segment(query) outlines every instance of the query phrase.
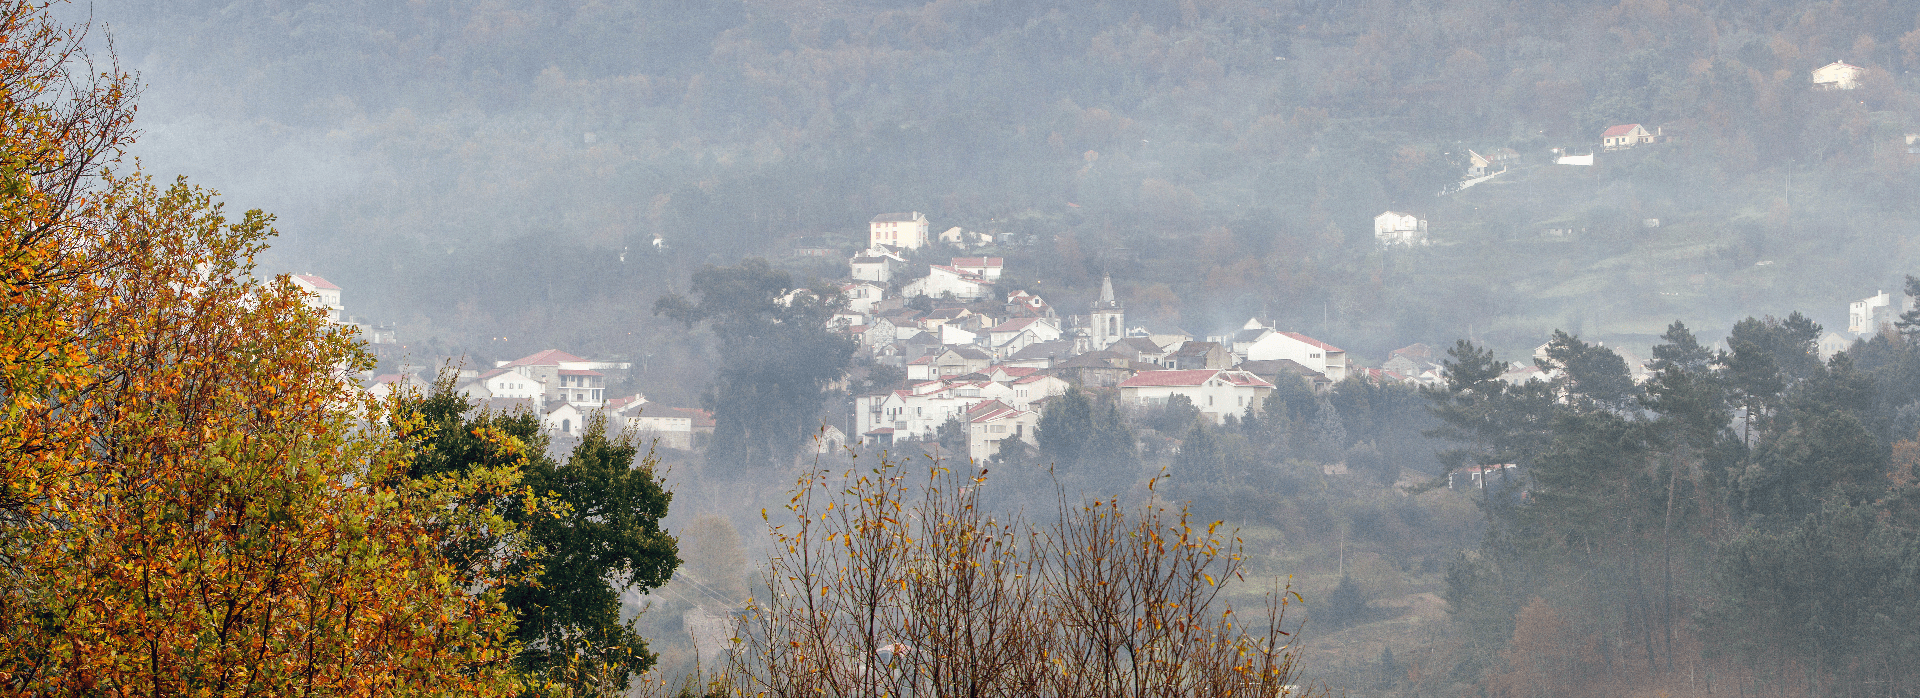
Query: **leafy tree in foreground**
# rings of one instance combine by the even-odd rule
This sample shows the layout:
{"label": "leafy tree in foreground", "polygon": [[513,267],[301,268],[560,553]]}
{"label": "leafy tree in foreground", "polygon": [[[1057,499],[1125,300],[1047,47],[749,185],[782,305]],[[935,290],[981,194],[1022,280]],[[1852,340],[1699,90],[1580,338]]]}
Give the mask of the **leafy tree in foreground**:
{"label": "leafy tree in foreground", "polygon": [[[507,666],[512,619],[497,602],[522,542],[505,520],[454,506],[468,497],[516,490],[516,473],[489,469],[458,481],[393,482],[409,465],[405,444],[366,424],[385,407],[359,397],[340,371],[372,366],[348,334],[306,307],[296,287],[254,278],[252,260],[273,232],[257,210],[229,220],[209,193],[179,183],[162,190],[141,176],[111,176],[104,170],[131,138],[131,81],[117,71],[95,74],[74,51],[80,37],[51,22],[42,2],[0,2],[0,299],[0,560],[0,692],[9,695],[506,695],[518,690]],[[442,554],[454,537],[491,530],[498,544],[458,575]]]}
{"label": "leafy tree in foreground", "polygon": [[[467,501],[468,506],[490,508],[523,530],[537,552],[514,565],[524,581],[504,588],[502,599],[518,620],[513,637],[526,648],[513,659],[517,667],[551,682],[541,692],[581,695],[615,695],[627,688],[630,676],[648,670],[656,659],[635,629],[635,619],[621,620],[621,592],[628,588],[653,589],[667,582],[679,562],[675,540],[659,527],[672,496],[662,488],[651,454],[640,461],[635,443],[628,435],[607,436],[604,416],[588,419],[579,442],[563,465],[546,454],[547,437],[538,417],[530,412],[496,413],[476,409],[454,390],[454,375],[444,374],[429,394],[406,399],[403,414],[435,427],[432,437],[417,443],[412,478],[463,477],[505,464],[516,468],[538,503],[520,497]],[[493,444],[503,441],[516,445],[504,454]],[[452,551],[450,559],[470,559],[469,551]]]}

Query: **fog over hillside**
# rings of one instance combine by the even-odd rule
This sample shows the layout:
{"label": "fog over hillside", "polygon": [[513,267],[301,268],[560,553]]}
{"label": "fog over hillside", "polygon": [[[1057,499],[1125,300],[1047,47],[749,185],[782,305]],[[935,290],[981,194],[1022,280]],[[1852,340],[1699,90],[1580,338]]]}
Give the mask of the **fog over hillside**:
{"label": "fog over hillside", "polygon": [[[655,591],[643,625],[670,669],[693,666],[693,643],[762,587],[745,572],[768,546],[757,511],[780,506],[799,462],[849,468],[885,453],[989,462],[1000,487],[980,496],[999,511],[1047,511],[1066,490],[1191,501],[1195,515],[1239,526],[1256,580],[1297,580],[1313,624],[1302,650],[1310,676],[1358,695],[1913,695],[1920,561],[1920,318],[1904,293],[1920,270],[1920,4],[1909,0],[1430,0],[521,0],[184,0],[64,5],[139,78],[140,169],[219,190],[230,208],[273,212],[280,235],[260,261],[265,272],[312,274],[338,285],[345,314],[368,327],[388,385],[445,360],[466,362],[460,390],[539,406],[560,461],[594,410],[674,409],[671,525],[699,571]],[[496,367],[552,381],[524,395],[481,385]],[[924,222],[926,244],[894,236]],[[833,429],[828,449],[801,441]]]}

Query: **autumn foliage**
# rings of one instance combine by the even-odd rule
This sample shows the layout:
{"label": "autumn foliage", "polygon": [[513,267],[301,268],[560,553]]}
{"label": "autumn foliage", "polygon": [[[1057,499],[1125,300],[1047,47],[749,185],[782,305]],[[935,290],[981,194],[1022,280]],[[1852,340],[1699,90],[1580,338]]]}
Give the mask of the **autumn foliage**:
{"label": "autumn foliage", "polygon": [[[387,408],[358,396],[346,373],[368,363],[348,333],[307,308],[291,284],[255,278],[251,261],[273,231],[258,210],[230,219],[207,191],[115,170],[132,136],[133,82],[115,67],[102,70],[76,49],[80,32],[51,21],[42,2],[0,2],[0,316],[0,692],[15,695],[491,695],[516,691],[506,666],[511,620],[493,594],[519,547],[506,522],[448,506],[480,489],[512,497],[518,476],[510,466],[457,478],[418,480],[388,477],[408,465],[407,444],[372,419]],[[457,576],[442,555],[450,537],[506,535],[504,545]]]}

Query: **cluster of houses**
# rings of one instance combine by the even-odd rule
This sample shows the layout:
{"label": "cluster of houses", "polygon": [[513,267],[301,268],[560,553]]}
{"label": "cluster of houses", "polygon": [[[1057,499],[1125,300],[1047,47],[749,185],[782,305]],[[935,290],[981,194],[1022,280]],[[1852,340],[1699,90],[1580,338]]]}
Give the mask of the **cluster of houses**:
{"label": "cluster of houses", "polygon": [[[629,429],[650,442],[657,438],[659,445],[683,450],[694,448],[699,436],[713,432],[714,418],[706,410],[651,404],[643,395],[613,396],[608,394],[608,372],[623,372],[631,369],[631,363],[583,359],[554,348],[514,360],[497,362],[493,370],[459,369],[456,390],[477,406],[503,412],[528,411],[538,416],[547,430],[558,435],[577,435],[594,412],[604,413],[611,429]],[[394,344],[393,331],[354,321],[344,311],[341,288],[316,274],[293,274],[288,278],[303,292],[308,306],[323,313],[331,323],[353,327],[374,347]],[[361,385],[372,395],[380,398],[396,390],[425,390],[430,386],[419,370],[404,366],[400,372],[364,377]]]}
{"label": "cluster of houses", "polygon": [[[1252,318],[1232,334],[1203,337],[1155,323],[1130,322],[1110,276],[1103,278],[1099,294],[1082,313],[1061,314],[1041,296],[1028,290],[995,290],[1003,275],[1004,260],[996,257],[954,257],[946,264],[929,264],[927,276],[905,280],[910,255],[928,245],[926,217],[914,212],[880,215],[870,221],[869,246],[849,259],[849,279],[840,285],[847,307],[834,321],[834,327],[859,341],[861,354],[875,365],[896,367],[905,374],[904,385],[884,392],[853,397],[852,438],[877,443],[935,440],[943,426],[957,421],[966,431],[970,458],[987,458],[1001,452],[1009,439],[1036,447],[1035,429],[1046,402],[1074,386],[1112,388],[1124,404],[1151,408],[1182,395],[1213,423],[1258,410],[1278,381],[1304,381],[1323,388],[1354,373],[1344,351],[1325,342]],[[1417,381],[1419,376],[1374,370],[1379,377]]]}

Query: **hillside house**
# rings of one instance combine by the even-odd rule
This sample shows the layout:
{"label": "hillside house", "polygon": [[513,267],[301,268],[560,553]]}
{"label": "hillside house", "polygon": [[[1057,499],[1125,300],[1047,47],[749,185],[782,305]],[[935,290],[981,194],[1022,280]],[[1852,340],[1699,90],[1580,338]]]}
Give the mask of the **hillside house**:
{"label": "hillside house", "polygon": [[961,257],[952,259],[950,266],[960,271],[974,275],[990,281],[998,280],[1002,276],[1004,265],[1004,259],[1000,257]]}
{"label": "hillside house", "polygon": [[1058,319],[1057,313],[1040,296],[1021,290],[1009,292],[1006,304],[1006,313],[1008,317],[1039,317],[1051,319]]}
{"label": "hillside house", "polygon": [[696,444],[696,436],[700,434],[710,434],[714,426],[712,415],[704,410],[651,405],[647,409],[636,411],[626,416],[624,422],[627,428],[635,432],[643,442],[680,450],[692,450]]}
{"label": "hillside house", "polygon": [[1016,407],[1022,409],[1034,409],[1033,405],[1049,398],[1065,394],[1072,387],[1068,382],[1055,376],[1041,373],[1035,373],[1012,380],[1009,384],[1013,392],[1011,397],[1001,399]]}
{"label": "hillside house", "polygon": [[870,222],[870,247],[889,245],[908,250],[919,249],[928,245],[929,239],[929,221],[920,213],[916,211],[904,213],[887,213],[874,217]]}
{"label": "hillside house", "polygon": [[976,405],[968,411],[968,457],[977,462],[989,459],[1001,452],[1003,442],[1009,439],[1016,440],[1032,447],[1037,447],[1037,438],[1035,434],[1040,415],[1035,412],[1019,409],[998,400],[988,400]]}
{"label": "hillside house", "polygon": [[848,443],[845,433],[834,425],[823,425],[820,429],[810,436],[811,452],[818,455],[828,455],[836,453]]}
{"label": "hillside house", "polygon": [[1267,396],[1274,389],[1272,384],[1248,371],[1224,370],[1175,370],[1143,371],[1119,384],[1122,401],[1137,406],[1162,406],[1174,395],[1186,396],[1214,425],[1223,424],[1228,415],[1239,416],[1251,408],[1258,415]]}
{"label": "hillside house", "polygon": [[940,424],[963,415],[968,408],[985,401],[1011,397],[1013,390],[1009,385],[988,381],[930,381],[915,384],[909,388],[894,390],[884,394],[855,397],[855,428],[862,434],[882,441],[931,439]]}
{"label": "hillside house", "polygon": [[1055,321],[1036,317],[1024,317],[1011,319],[987,329],[988,344],[998,350],[1024,335],[1028,338],[1005,354],[1009,355],[1035,343],[1055,341],[1061,338],[1062,332]]}
{"label": "hillside house", "polygon": [[548,393],[546,384],[537,378],[520,373],[510,369],[496,368],[481,374],[473,381],[463,386],[462,393],[469,397],[482,398],[504,398],[527,399],[536,407],[544,407],[545,399]]}
{"label": "hillside house", "polygon": [[543,404],[558,401],[574,402],[584,407],[598,408],[604,401],[605,376],[600,370],[627,370],[630,363],[591,361],[557,350],[550,349],[516,360],[499,362],[495,367],[507,369],[541,383],[544,391],[541,400]]}
{"label": "hillside house", "polygon": [[[1348,366],[1344,350],[1296,332],[1268,331],[1244,330],[1235,339],[1235,352],[1244,361],[1287,359],[1325,375],[1336,383],[1346,378]],[[1241,341],[1241,337],[1250,333],[1258,333],[1251,341]]]}
{"label": "hillside house", "polygon": [[1000,365],[1010,367],[1045,369],[1052,368],[1070,359],[1077,354],[1074,341],[1069,339],[1061,339],[1053,341],[1032,344],[1005,358]]}
{"label": "hillside house", "polygon": [[550,404],[545,410],[542,420],[543,427],[550,432],[574,436],[581,434],[588,411],[577,405],[563,401]]}
{"label": "hillside house", "polygon": [[1151,365],[1142,366],[1133,361],[1132,357],[1118,352],[1100,350],[1082,353],[1057,364],[1052,370],[1052,374],[1069,382],[1084,387],[1104,387],[1117,385],[1131,377],[1142,368],[1159,368]]}
{"label": "hillside house", "polygon": [[862,281],[870,282],[884,286],[907,269],[907,261],[897,254],[884,250],[870,249],[857,254],[849,260],[851,279],[857,282]]}
{"label": "hillside house", "polygon": [[1164,367],[1171,370],[1225,369],[1231,367],[1233,360],[1232,354],[1218,342],[1186,341],[1177,350],[1164,356],[1160,363]]}
{"label": "hillside house", "polygon": [[1127,336],[1132,337],[1144,337],[1161,347],[1163,353],[1169,353],[1178,349],[1186,342],[1194,339],[1193,335],[1185,330],[1165,323],[1152,321],[1136,325],[1128,329]]}
{"label": "hillside house", "polygon": [[1498,465],[1480,465],[1466,466],[1448,473],[1448,489],[1465,488],[1485,488],[1487,479],[1513,475],[1519,467],[1515,464],[1500,464]]}
{"label": "hillside house", "polygon": [[1134,363],[1145,363],[1159,365],[1165,356],[1169,353],[1146,337],[1126,337],[1111,344],[1106,350],[1126,355]]}
{"label": "hillside house", "polygon": [[1853,342],[1836,332],[1828,331],[1820,339],[1817,344],[1817,348],[1819,355],[1823,361],[1830,360],[1833,356],[1850,348]]}
{"label": "hillside house", "polygon": [[884,298],[885,294],[885,287],[880,283],[869,281],[856,281],[850,283],[842,284],[840,288],[842,294],[847,300],[847,310],[863,315],[870,315]]}
{"label": "hillside house", "polygon": [[1391,211],[1385,211],[1374,218],[1375,239],[1382,245],[1411,245],[1427,243],[1428,227],[1427,221],[1415,215]]}
{"label": "hillside house", "polygon": [[1330,389],[1333,382],[1322,373],[1308,368],[1296,362],[1286,359],[1244,361],[1232,368],[1236,370],[1249,372],[1278,387],[1285,380],[1305,381],[1316,393]]}
{"label": "hillside house", "polygon": [[1880,291],[1876,295],[1850,303],[1848,332],[1864,337],[1879,333],[1891,325],[1901,313],[1912,309],[1910,299],[1906,299],[1898,306],[1894,305],[1892,296],[1888,292]]}
{"label": "hillside house", "polygon": [[329,322],[340,323],[345,321],[340,287],[317,275],[309,274],[294,274],[289,277],[291,282],[303,292],[303,299],[308,307],[321,311]]}
{"label": "hillside house", "polygon": [[1652,143],[1657,134],[1648,131],[1640,124],[1613,125],[1601,133],[1602,146],[1605,150],[1610,151],[1627,149],[1638,145]]}
{"label": "hillside house", "polygon": [[1836,61],[1811,71],[1811,82],[1814,89],[1825,90],[1851,90],[1857,88],[1864,73],[1864,68],[1841,61]]}
{"label": "hillside house", "polygon": [[1467,172],[1468,177],[1478,177],[1486,175],[1490,169],[1491,161],[1488,157],[1483,156],[1471,149],[1467,150],[1469,158]]}
{"label": "hillside house", "polygon": [[928,296],[935,298],[949,297],[965,300],[978,300],[988,297],[992,291],[992,282],[984,277],[949,266],[932,265],[927,276],[909,283],[902,288],[902,294],[907,297]]}

